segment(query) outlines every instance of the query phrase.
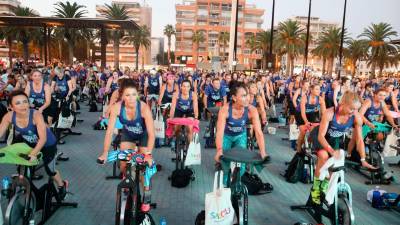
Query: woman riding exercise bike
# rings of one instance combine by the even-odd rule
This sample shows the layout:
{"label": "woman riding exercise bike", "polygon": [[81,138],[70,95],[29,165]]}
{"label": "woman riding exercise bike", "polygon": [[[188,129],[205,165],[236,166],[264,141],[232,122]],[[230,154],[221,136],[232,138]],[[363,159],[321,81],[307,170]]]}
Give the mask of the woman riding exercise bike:
{"label": "woman riding exercise bike", "polygon": [[[121,137],[120,150],[125,150],[134,149],[138,145],[139,152],[145,155],[145,159],[151,167],[152,165],[152,150],[154,146],[155,139],[155,135],[153,119],[149,108],[147,104],[138,100],[139,94],[135,82],[131,79],[123,79],[119,90],[121,101],[111,106],[110,116],[104,142],[103,152],[97,160],[97,163],[104,164],[107,158],[110,144],[111,146],[112,136],[117,119],[117,117],[123,126],[121,130]],[[126,163],[121,162],[120,169],[125,174],[126,167]],[[150,206],[145,203],[141,206],[143,211],[148,211]],[[150,186],[145,187],[145,192],[149,190]]]}
{"label": "woman riding exercise bike", "polygon": [[[217,124],[216,143],[216,154],[214,158],[216,162],[220,162],[220,157],[223,153],[235,147],[247,149],[247,138],[246,125],[247,121],[251,121],[259,148],[260,154],[263,159],[269,160],[269,157],[266,152],[264,138],[260,123],[259,116],[257,110],[254,106],[248,104],[248,93],[245,84],[240,82],[236,82],[231,85],[230,91],[232,99],[232,103],[224,105],[219,112]],[[226,185],[228,180],[228,176],[227,170],[229,170],[229,165],[223,162],[222,165],[224,171],[224,185]],[[245,165],[241,165],[241,174],[242,176],[245,170]]]}
{"label": "woman riding exercise bike", "polygon": [[65,198],[67,191],[68,182],[63,180],[62,179],[59,171],[55,170],[55,157],[57,153],[56,140],[54,135],[46,125],[42,115],[40,112],[30,108],[28,96],[21,90],[18,90],[11,93],[9,97],[9,101],[12,111],[9,112],[4,116],[0,125],[0,136],[4,135],[10,124],[14,125],[15,136],[21,136],[24,142],[33,148],[29,155],[30,161],[36,161],[39,153],[42,153],[42,158],[45,166],[45,170],[48,175],[53,178],[54,181],[57,185],[59,194],[61,199]]}
{"label": "woman riding exercise bike", "polygon": [[300,111],[300,115],[296,117],[296,121],[300,131],[299,136],[297,142],[297,152],[301,153],[301,146],[303,145],[305,136],[307,131],[311,131],[314,127],[313,128],[313,123],[319,123],[320,119],[320,114],[323,114],[326,109],[324,97],[320,97],[320,85],[311,85],[309,89],[309,94],[303,95],[300,101],[300,106],[299,104]]}
{"label": "woman riding exercise bike", "polygon": [[369,168],[374,169],[365,159],[365,148],[362,136],[362,127],[363,123],[362,118],[358,111],[361,106],[361,100],[357,93],[346,91],[343,95],[339,103],[338,107],[329,108],[323,113],[319,128],[315,128],[311,133],[314,148],[317,152],[317,164],[315,169],[315,173],[313,185],[311,192],[313,202],[318,205],[320,204],[320,197],[321,191],[325,193],[328,187],[329,180],[325,179],[324,181],[319,180],[320,170],[327,160],[332,156],[338,159],[340,156],[340,149],[345,149],[344,137],[353,127],[353,132],[352,137],[357,145],[357,150],[361,157],[362,166]]}
{"label": "woman riding exercise bike", "polygon": [[[183,80],[181,84],[179,92],[175,92],[173,96],[172,101],[169,118],[184,118],[182,117],[198,119],[198,99],[196,93],[191,91],[191,84],[189,80]],[[187,133],[187,137],[189,141],[192,140],[193,134],[193,127],[188,126]],[[181,127],[180,125],[175,126],[175,135],[180,131]]]}

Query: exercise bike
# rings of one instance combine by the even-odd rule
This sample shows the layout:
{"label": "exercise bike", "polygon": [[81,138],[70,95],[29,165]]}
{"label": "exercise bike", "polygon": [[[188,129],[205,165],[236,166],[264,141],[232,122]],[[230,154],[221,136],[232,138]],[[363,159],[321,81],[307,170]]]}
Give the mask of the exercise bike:
{"label": "exercise bike", "polygon": [[[261,158],[257,152],[238,148],[234,148],[225,152],[220,158],[223,162],[230,163],[230,169],[228,173],[228,181],[227,185],[231,190],[232,196],[231,198],[233,207],[235,210],[237,220],[237,224],[242,225],[246,225],[250,224],[248,216],[248,191],[246,185],[242,184],[240,171],[242,166],[241,164],[259,165],[263,164],[267,161]],[[217,170],[223,169],[222,168],[221,164],[217,164]]]}
{"label": "exercise bike", "polygon": [[[115,225],[155,225],[156,223],[148,212],[142,212],[140,208],[142,202],[150,203],[151,195],[151,191],[145,191],[145,194],[142,199],[140,183],[140,176],[142,171],[145,171],[144,181],[150,186],[150,180],[157,170],[155,164],[150,168],[144,160],[144,155],[132,150],[125,150],[123,151],[118,151],[110,152],[107,161],[112,162],[116,160],[126,162],[126,172],[125,177],[118,185],[117,189],[116,204]],[[151,208],[156,208],[157,204],[150,204]],[[134,166],[134,174],[132,172]]]}
{"label": "exercise bike", "polygon": [[383,154],[382,156],[383,148],[380,142],[376,141],[374,135],[370,132],[365,140],[366,150],[366,161],[373,166],[377,168],[376,170],[373,170],[362,168],[360,161],[360,157],[357,151],[353,151],[352,155],[349,160],[346,160],[346,165],[347,165],[354,169],[362,175],[369,179],[364,184],[371,185],[376,184],[385,185],[389,185],[391,182],[390,177],[386,177],[387,172],[385,171],[384,166],[385,164]]}
{"label": "exercise bike", "polygon": [[312,199],[311,192],[306,205],[291,206],[291,210],[306,210],[314,219],[319,224],[323,223],[322,216],[326,217],[330,221],[332,225],[353,225],[355,220],[352,205],[352,192],[350,186],[345,181],[344,171],[345,169],[344,163],[345,157],[345,151],[340,149],[341,156],[340,160],[335,160],[331,158],[327,161],[321,169],[320,181],[324,179],[330,174],[330,179],[327,193],[321,193],[320,200],[321,198],[321,204],[315,204]]}
{"label": "exercise bike", "polygon": [[211,107],[206,109],[211,116],[208,127],[205,133],[204,138],[206,139],[205,144],[205,148],[215,148],[215,143],[216,125],[218,117],[218,113],[220,109],[220,107]]}
{"label": "exercise bike", "polygon": [[[61,207],[77,207],[78,203],[65,202],[59,195],[53,180],[50,176],[48,182],[39,188],[36,187],[32,181],[32,172],[31,174],[32,167],[28,166],[18,165],[18,174],[12,177],[11,188],[6,190],[2,190],[2,194],[8,199],[8,204],[6,209],[4,225],[20,225],[37,224],[41,225],[45,224],[56,211]],[[35,222],[36,214],[39,210],[42,210],[40,222]],[[20,157],[29,160],[29,156],[24,154],[19,154]],[[1,156],[5,156],[4,152]]]}

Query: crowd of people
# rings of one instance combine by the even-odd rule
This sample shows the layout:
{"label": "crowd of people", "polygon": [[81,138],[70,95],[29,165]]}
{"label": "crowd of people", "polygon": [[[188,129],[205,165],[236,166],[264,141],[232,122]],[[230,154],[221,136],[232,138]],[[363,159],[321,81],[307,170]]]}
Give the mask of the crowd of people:
{"label": "crowd of people", "polygon": [[[346,149],[350,155],[354,148],[360,156],[360,162],[363,167],[374,169],[365,159],[365,147],[362,134],[362,124],[374,129],[374,123],[386,121],[395,129],[399,128],[390,111],[399,112],[400,89],[400,80],[392,78],[367,79],[351,78],[346,76],[336,79],[329,76],[317,77],[310,75],[306,78],[298,75],[284,75],[279,73],[255,72],[250,74],[241,72],[221,72],[205,71],[183,72],[164,70],[135,71],[128,68],[124,70],[107,68],[101,69],[94,64],[76,64],[69,66],[57,63],[51,66],[40,69],[28,68],[9,68],[2,72],[0,93],[1,97],[8,100],[8,111],[3,117],[0,127],[0,136],[5,134],[10,124],[14,124],[15,130],[33,149],[30,156],[33,161],[41,151],[49,175],[53,176],[61,195],[65,196],[67,183],[55,169],[54,157],[57,151],[56,145],[62,143],[51,130],[60,112],[59,101],[71,102],[72,112],[79,108],[79,100],[86,96],[93,99],[102,99],[103,117],[109,119],[102,152],[97,159],[97,163],[102,164],[106,162],[117,120],[122,124],[120,150],[137,148],[145,156],[145,160],[152,164],[152,154],[156,142],[154,126],[155,109],[164,105],[169,105],[163,113],[168,118],[189,118],[206,120],[210,116],[207,109],[213,107],[220,107],[217,120],[215,161],[219,162],[220,156],[234,147],[247,148],[247,135],[246,124],[252,124],[252,134],[255,138],[260,156],[267,161],[274,159],[268,153],[263,132],[268,124],[270,110],[276,103],[283,103],[283,115],[287,116],[287,124],[297,124],[300,130],[295,149],[300,153],[306,132],[310,132],[317,157],[318,157],[313,186],[311,195],[314,202],[318,204],[320,200],[320,193],[327,190],[328,180],[319,180],[319,170],[329,157],[339,157],[339,149]],[[351,130],[352,137],[348,146],[343,137]],[[193,135],[193,129],[187,129],[187,136],[190,141]],[[378,134],[377,139],[382,140],[384,134]],[[143,210],[148,210],[149,206],[144,203]],[[120,170],[125,171],[122,163]]]}

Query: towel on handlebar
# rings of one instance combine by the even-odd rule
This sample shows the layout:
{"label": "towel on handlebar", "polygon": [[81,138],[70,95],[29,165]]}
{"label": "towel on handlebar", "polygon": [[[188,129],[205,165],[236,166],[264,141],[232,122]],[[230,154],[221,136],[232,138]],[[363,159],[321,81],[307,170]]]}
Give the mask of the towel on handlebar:
{"label": "towel on handlebar", "polygon": [[373,124],[375,127],[375,129],[373,130],[368,126],[367,125],[363,125],[362,129],[362,133],[363,139],[372,131],[376,133],[381,132],[387,132],[391,131],[392,127],[389,124],[385,123],[381,123],[374,121]]}
{"label": "towel on handlebar", "polygon": [[394,119],[399,118],[400,118],[400,113],[399,112],[391,111],[390,110],[391,115]]}
{"label": "towel on handlebar", "polygon": [[190,118],[175,118],[171,119],[168,119],[167,122],[166,136],[170,138],[174,135],[174,126],[178,125],[189,126],[193,126],[193,132],[195,133],[199,133],[200,129],[199,122],[199,120]]}
{"label": "towel on handlebar", "polygon": [[34,166],[39,164],[39,161],[37,160],[33,162],[31,162],[19,156],[19,154],[29,154],[32,150],[33,149],[26,144],[24,143],[16,143],[0,149],[0,152],[5,153],[5,157],[0,157],[0,164],[10,164],[28,166]]}
{"label": "towel on handlebar", "polygon": [[[329,177],[329,168],[332,167],[337,168],[335,167],[340,167],[344,166],[345,158],[345,152],[342,150],[340,150],[340,159],[336,159],[333,157],[329,158],[326,162],[321,168],[320,170],[320,174],[319,178],[321,181],[328,177]],[[334,201],[335,196],[337,192],[338,181],[339,177],[344,177],[344,170],[339,170],[341,171],[333,172],[331,175],[329,182],[328,190],[327,190],[325,198],[329,205],[331,205]]]}

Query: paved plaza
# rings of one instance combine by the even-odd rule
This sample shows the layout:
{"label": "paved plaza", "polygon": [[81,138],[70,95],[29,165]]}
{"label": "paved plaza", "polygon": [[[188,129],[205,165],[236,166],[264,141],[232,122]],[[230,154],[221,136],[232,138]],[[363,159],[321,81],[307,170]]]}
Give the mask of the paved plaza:
{"label": "paved plaza", "polygon": [[[91,128],[101,113],[89,113],[87,108],[83,105],[80,117],[83,121],[74,130],[83,132],[83,136],[71,136],[66,138],[66,144],[59,146],[59,150],[65,152],[70,157],[70,161],[59,163],[58,167],[62,172],[64,177],[70,181],[70,191],[74,194],[68,196],[68,201],[77,201],[79,204],[78,208],[67,208],[61,209],[48,221],[48,225],[114,225],[115,198],[116,188],[118,181],[114,180],[105,180],[106,176],[111,174],[113,165],[100,166],[96,164],[96,158],[102,149],[105,131],[96,131]],[[279,129],[276,135],[265,135],[267,149],[272,157],[272,161],[260,175],[263,180],[271,183],[275,187],[273,193],[259,196],[250,196],[249,201],[250,207],[249,211],[250,225],[291,225],[299,221],[312,222],[312,218],[302,211],[291,211],[289,205],[304,204],[308,196],[310,186],[302,183],[293,184],[287,183],[280,174],[284,172],[285,168],[284,162],[290,160],[294,153],[289,147],[289,142],[281,140],[287,135],[287,130]],[[211,191],[214,173],[214,165],[213,156],[215,151],[211,149],[203,149],[202,156],[202,165],[194,167],[196,178],[188,187],[181,189],[173,188],[167,179],[174,167],[174,163],[170,161],[173,155],[169,148],[155,149],[154,155],[155,160],[163,166],[163,170],[154,176],[152,196],[158,207],[151,212],[158,225],[160,217],[165,217],[168,225],[193,225],[197,214],[204,208],[204,202],[205,194]],[[355,212],[356,224],[361,225],[398,225],[400,220],[400,214],[393,211],[382,211],[372,208],[366,200],[366,194],[373,186],[363,185],[365,179],[353,171],[347,170],[346,177],[353,191],[353,204]],[[396,173],[396,182],[389,186],[381,186],[385,190],[399,193],[400,187],[399,167],[390,169]],[[0,165],[0,177],[11,174],[15,171],[15,167],[8,165]],[[207,124],[203,121],[202,128]],[[272,127],[278,124],[271,124]],[[39,173],[44,174],[44,170]]]}

